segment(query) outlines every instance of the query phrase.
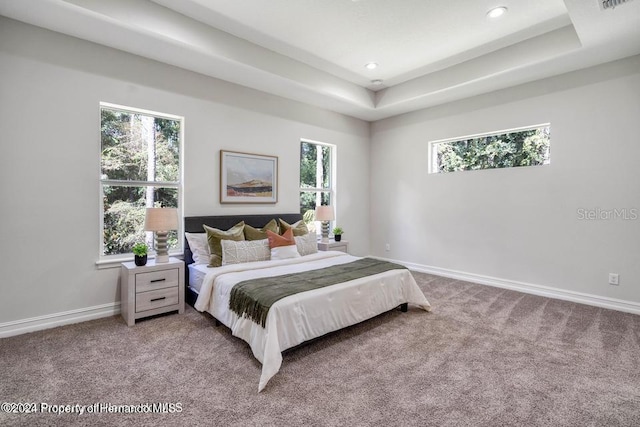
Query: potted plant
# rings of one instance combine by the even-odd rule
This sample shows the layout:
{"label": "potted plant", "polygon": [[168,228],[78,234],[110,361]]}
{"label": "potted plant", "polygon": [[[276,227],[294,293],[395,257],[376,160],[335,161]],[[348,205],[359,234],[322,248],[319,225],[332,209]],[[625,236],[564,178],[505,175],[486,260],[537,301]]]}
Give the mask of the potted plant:
{"label": "potted plant", "polygon": [[147,261],[148,247],[145,243],[137,243],[133,246],[132,251],[134,254],[134,261],[137,266],[142,266],[146,265]]}
{"label": "potted plant", "polygon": [[338,227],[333,228],[334,240],[337,242],[341,241],[341,239],[343,232],[342,228]]}

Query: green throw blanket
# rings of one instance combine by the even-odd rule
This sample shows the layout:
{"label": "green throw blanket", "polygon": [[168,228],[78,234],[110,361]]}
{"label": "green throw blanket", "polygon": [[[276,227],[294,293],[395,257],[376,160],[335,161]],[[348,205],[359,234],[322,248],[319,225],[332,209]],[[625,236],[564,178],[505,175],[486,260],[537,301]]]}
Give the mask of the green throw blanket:
{"label": "green throw blanket", "polygon": [[231,289],[229,308],[240,316],[246,316],[264,327],[269,309],[277,301],[287,296],[344,282],[396,269],[405,269],[406,267],[392,263],[369,258],[364,258],[350,263],[332,266],[315,270],[272,277],[259,278],[240,282]]}

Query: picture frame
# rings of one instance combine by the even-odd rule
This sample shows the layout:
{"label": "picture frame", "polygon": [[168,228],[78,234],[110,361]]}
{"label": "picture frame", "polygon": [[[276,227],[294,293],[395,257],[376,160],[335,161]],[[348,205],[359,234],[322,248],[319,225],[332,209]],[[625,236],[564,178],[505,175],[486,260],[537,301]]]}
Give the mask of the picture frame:
{"label": "picture frame", "polygon": [[244,203],[248,204],[263,203],[277,203],[278,197],[278,157],[265,155],[220,150],[220,203]]}

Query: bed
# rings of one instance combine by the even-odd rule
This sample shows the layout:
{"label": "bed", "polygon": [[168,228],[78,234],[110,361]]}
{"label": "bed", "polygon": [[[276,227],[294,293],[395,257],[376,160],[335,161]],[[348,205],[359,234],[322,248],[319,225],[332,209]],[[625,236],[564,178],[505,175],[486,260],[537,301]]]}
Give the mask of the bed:
{"label": "bed", "polygon": [[[331,276],[323,273],[346,268],[361,262],[375,262],[335,251],[318,252],[295,258],[276,260],[268,260],[226,265],[212,268],[202,264],[195,264],[189,243],[185,238],[186,287],[186,300],[199,311],[209,313],[215,320],[217,326],[220,322],[230,329],[233,335],[239,337],[249,344],[256,359],[262,363],[262,371],[257,390],[262,391],[270,380],[281,368],[283,351],[329,333],[361,322],[398,307],[406,312],[408,303],[430,312],[430,304],[417,285],[410,271],[404,268],[392,268],[370,276],[356,277],[350,280],[287,296],[273,303],[262,322],[253,320],[247,315],[239,315],[229,308],[232,289],[238,284],[261,278],[269,280],[281,281],[283,277],[296,278],[293,274],[311,274]],[[271,215],[213,216],[185,217],[185,232],[192,233],[204,232],[203,225],[226,231],[241,221],[256,228],[261,227],[274,218],[281,218],[291,225],[302,218],[299,214],[275,214]]]}

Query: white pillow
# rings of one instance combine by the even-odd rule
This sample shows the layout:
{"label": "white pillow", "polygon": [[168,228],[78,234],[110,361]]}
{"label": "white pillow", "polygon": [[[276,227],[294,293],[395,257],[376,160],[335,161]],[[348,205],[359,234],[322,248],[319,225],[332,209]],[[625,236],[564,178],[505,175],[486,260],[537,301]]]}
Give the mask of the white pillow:
{"label": "white pillow", "polygon": [[203,232],[201,233],[196,233],[184,232],[190,249],[192,253],[192,257],[195,264],[208,264],[210,259],[210,250],[207,239],[207,234]]}
{"label": "white pillow", "polygon": [[269,260],[271,255],[269,246],[268,239],[248,241],[236,241],[224,239],[221,240],[222,254],[222,265],[236,264],[249,262]]}
{"label": "white pillow", "polygon": [[289,245],[287,246],[281,246],[275,247],[271,249],[271,260],[279,260],[291,258],[296,258],[301,256],[298,250],[296,245]]}
{"label": "white pillow", "polygon": [[317,243],[317,238],[315,233],[309,233],[302,236],[295,236],[294,238],[296,243],[297,249],[300,255],[303,256],[316,253],[318,252]]}

